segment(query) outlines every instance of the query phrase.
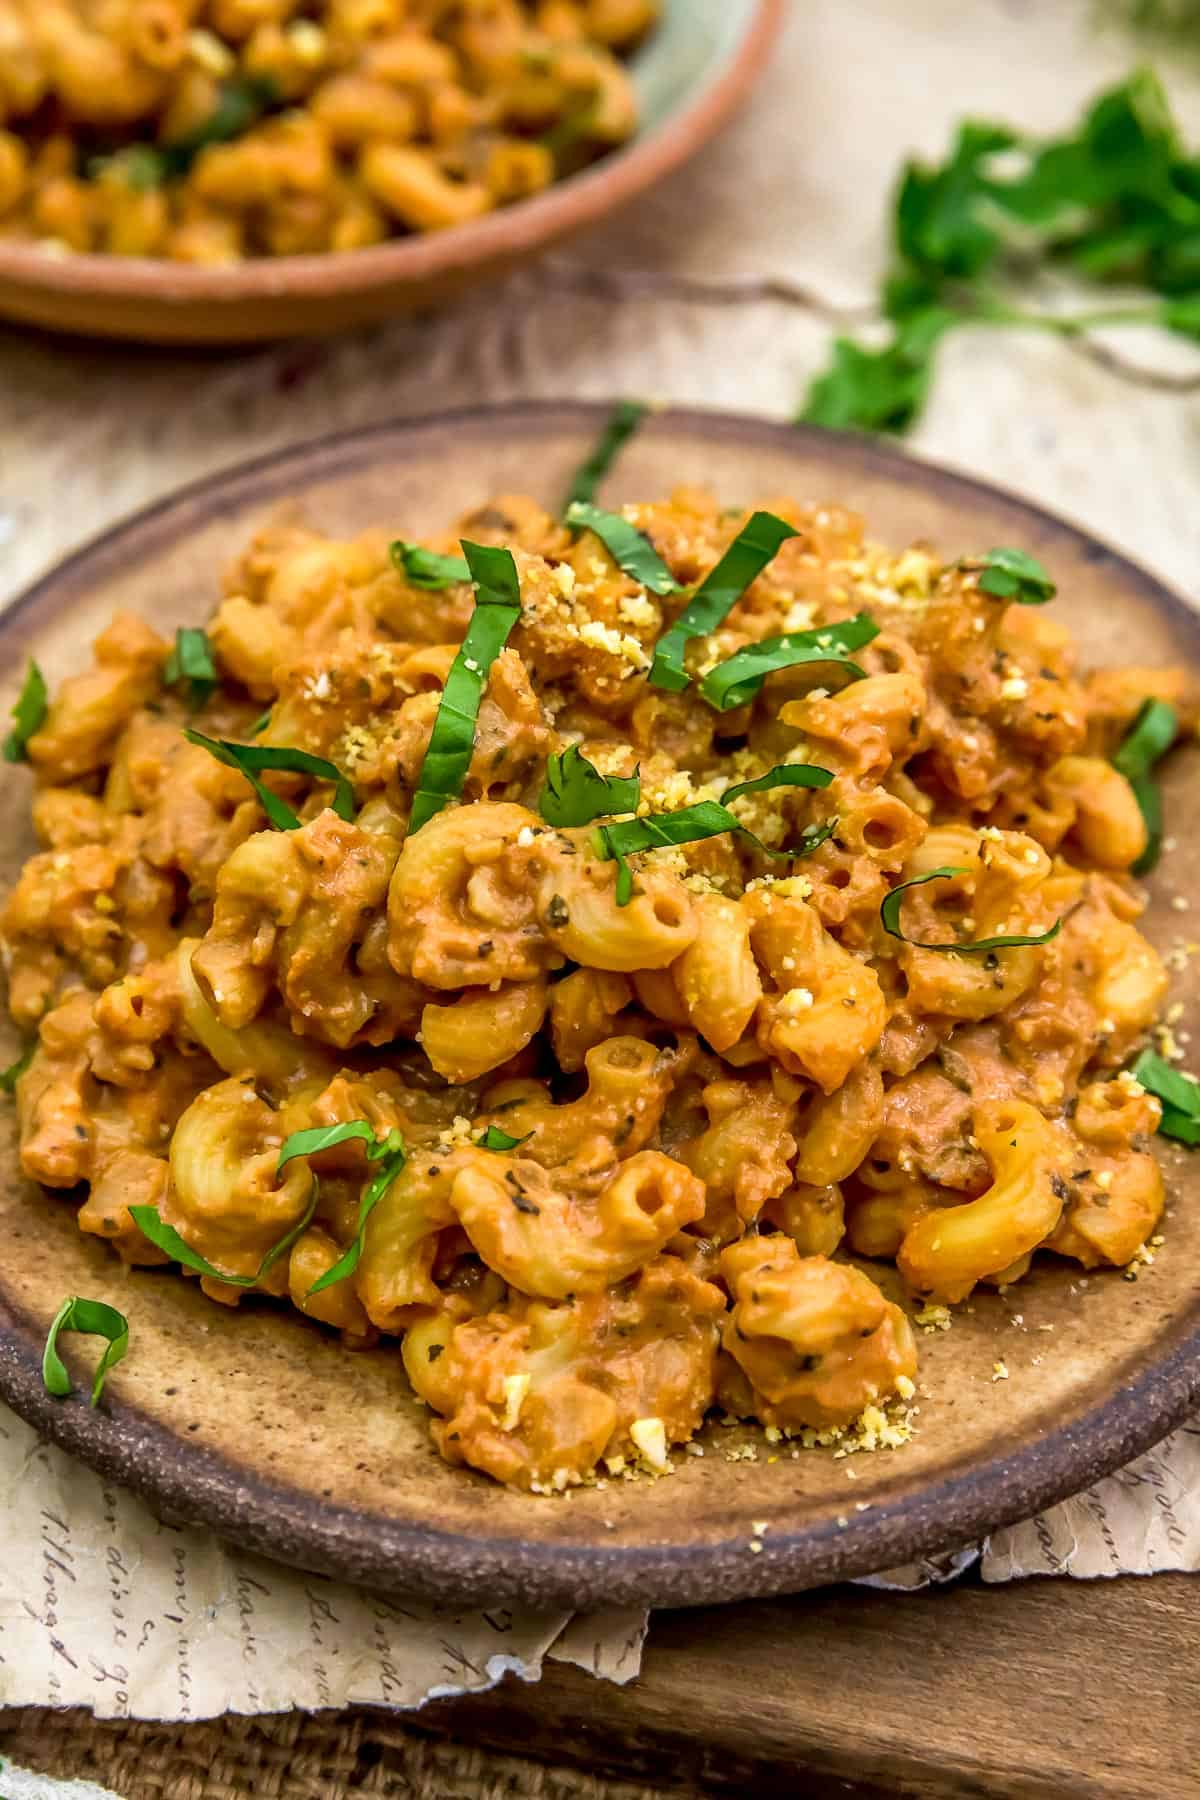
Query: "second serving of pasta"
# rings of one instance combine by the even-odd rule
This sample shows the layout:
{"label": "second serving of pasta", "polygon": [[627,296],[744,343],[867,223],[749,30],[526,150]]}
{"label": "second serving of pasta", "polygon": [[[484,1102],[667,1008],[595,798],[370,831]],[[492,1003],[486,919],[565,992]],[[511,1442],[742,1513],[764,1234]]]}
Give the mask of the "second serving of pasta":
{"label": "second serving of pasta", "polygon": [[[212,1300],[234,1306],[250,1288],[287,1300],[358,1347],[394,1337],[444,1457],[538,1492],[632,1465],[662,1469],[715,1405],[776,1430],[828,1437],[912,1391],[918,1361],[910,1310],[1022,1278],[1043,1251],[1092,1269],[1128,1264],[1159,1222],[1164,1184],[1151,1144],[1162,1108],[1125,1066],[1160,1012],[1168,977],[1137,925],[1148,825],[1135,786],[1111,759],[1150,699],[1182,726],[1195,716],[1181,673],[1128,667],[1085,675],[1051,607],[1043,570],[1014,551],[958,561],[871,546],[854,515],[774,501],[757,514],[690,491],[609,514],[578,506],[564,521],[523,497],[493,500],[432,552],[377,532],[346,542],[293,526],[263,531],[231,569],[210,626],[169,644],[136,616],[118,615],[26,736],[40,841],[3,915],[12,1014],[38,1045],[17,1086],[24,1171],[53,1189],[88,1184],[78,1221],[135,1265],[189,1260]],[[887,1297],[869,1269],[894,1262],[913,1307]]]}
{"label": "second serving of pasta", "polygon": [[32,242],[49,254],[96,253],[215,265],[249,258],[355,250],[395,237],[458,226],[538,193],[631,137],[638,121],[635,94],[624,59],[656,21],[658,0],[0,0],[0,236]]}

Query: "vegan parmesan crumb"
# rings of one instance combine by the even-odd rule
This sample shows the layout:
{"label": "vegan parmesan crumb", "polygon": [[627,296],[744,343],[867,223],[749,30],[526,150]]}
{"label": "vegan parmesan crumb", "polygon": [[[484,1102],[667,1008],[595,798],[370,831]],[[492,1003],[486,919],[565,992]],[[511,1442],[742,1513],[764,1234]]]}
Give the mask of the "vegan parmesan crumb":
{"label": "vegan parmesan crumb", "polygon": [[1006,1364],[1003,1360],[996,1360],[993,1365],[991,1380],[994,1383],[1002,1381],[1007,1381],[1010,1377],[1008,1368]]}
{"label": "vegan parmesan crumb", "polygon": [[915,1315],[915,1322],[925,1335],[937,1332],[950,1331],[953,1319],[949,1308],[941,1303],[928,1302]]}
{"label": "vegan parmesan crumb", "polygon": [[631,1439],[645,1463],[659,1474],[671,1468],[667,1452],[665,1429],[662,1419],[657,1417],[647,1417],[633,1421],[629,1433]]}

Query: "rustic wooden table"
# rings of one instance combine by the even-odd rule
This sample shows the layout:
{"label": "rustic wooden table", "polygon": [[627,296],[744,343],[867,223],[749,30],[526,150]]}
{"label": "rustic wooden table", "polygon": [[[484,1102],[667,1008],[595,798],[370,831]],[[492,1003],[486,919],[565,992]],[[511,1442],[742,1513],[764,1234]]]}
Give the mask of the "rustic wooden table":
{"label": "rustic wooden table", "polygon": [[[216,358],[64,343],[0,329],[0,601],[79,540],[183,480],[283,443],[400,414],[516,397],[637,393],[787,416],[826,353],[832,324],[869,310],[885,248],[881,220],[886,189],[906,151],[938,152],[963,113],[1058,126],[1098,87],[1125,74],[1141,53],[1125,39],[1096,35],[1089,0],[799,0],[777,63],[734,130],[639,209],[572,247],[563,257],[435,320],[406,320],[337,344],[287,346]],[[987,1589],[972,1581],[915,1596],[840,1589],[772,1604],[655,1617],[641,1679],[623,1690],[553,1665],[535,1688],[510,1681],[488,1697],[429,1706],[415,1727],[678,1792],[955,1795],[1180,1800],[1200,1793],[1200,1669],[1193,1630],[1199,1592],[1185,1575],[1089,1584],[1058,1580]],[[1161,345],[1121,344],[1148,372],[1131,380],[1055,340],[975,331],[951,340],[916,448],[1026,492],[1087,524],[1186,588],[1200,571],[1200,511],[1195,505],[1200,383],[1161,382]],[[1170,87],[1193,132],[1200,128],[1200,80],[1171,69]],[[416,1792],[363,1773],[364,1793]],[[387,1761],[384,1727],[371,1756]]]}
{"label": "rustic wooden table", "polygon": [[665,1794],[754,1794],[758,1800],[792,1800],[799,1795],[974,1797],[981,1800],[1182,1800],[1200,1794],[1200,1659],[1196,1652],[1197,1586],[1189,1574],[1088,1583],[1040,1580],[989,1588],[970,1580],[913,1596],[842,1587],[770,1603],[655,1615],[640,1679],[619,1690],[555,1664],[534,1688],[511,1682],[483,1697],[435,1704],[420,1715],[419,1726],[501,1749],[660,1785]]}

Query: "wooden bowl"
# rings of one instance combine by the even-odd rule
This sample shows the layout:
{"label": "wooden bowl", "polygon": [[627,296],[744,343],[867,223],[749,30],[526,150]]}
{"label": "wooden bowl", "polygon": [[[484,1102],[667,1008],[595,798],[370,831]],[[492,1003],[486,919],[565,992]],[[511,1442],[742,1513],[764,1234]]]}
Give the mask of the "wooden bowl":
{"label": "wooden bowl", "polygon": [[[438,1459],[394,1346],[350,1355],[324,1329],[261,1299],[229,1313],[171,1270],[126,1273],[104,1245],[77,1232],[72,1204],[17,1177],[11,1107],[0,1118],[0,1394],[42,1431],[176,1519],[194,1520],[267,1555],[353,1579],[478,1603],[487,1596],[536,1604],[703,1603],[774,1593],[868,1572],[967,1541],[1078,1490],[1150,1446],[1200,1401],[1200,1157],[1161,1143],[1172,1198],[1165,1250],[1135,1283],[1047,1259],[1005,1299],[980,1289],[947,1333],[921,1337],[919,1432],[903,1449],[844,1458],[765,1445],[761,1432],[712,1425],[672,1478],[580,1490],[557,1500],[512,1493]],[[493,492],[527,490],[552,503],[607,415],[604,407],[554,404],[465,413],[328,439],[196,484],[112,530],[35,585],[0,623],[9,705],[25,654],[34,651],[53,681],[83,663],[87,644],[118,604],[140,610],[164,630],[203,620],[215,598],[216,571],[278,504],[296,496],[310,521],[339,534],[379,522],[411,536],[442,525]],[[1079,530],[1021,500],[864,440],[717,414],[666,411],[651,418],[626,449],[607,490],[613,500],[666,493],[675,483],[709,483],[732,503],[783,492],[858,505],[885,542],[927,537],[952,553],[1015,543],[1041,556],[1061,583],[1055,609],[1096,663],[1200,661],[1200,619],[1149,575]],[[52,1400],[40,1383],[41,1348],[50,1316],[70,1292],[108,1300],[130,1316],[131,1349],[93,1412],[82,1380],[74,1398]],[[1172,756],[1165,779],[1168,826],[1181,840],[1151,882],[1147,932],[1164,949],[1189,930],[1169,896],[1196,892],[1200,843],[1184,827],[1200,759],[1195,747]],[[27,775],[14,770],[0,795],[0,879],[9,884],[32,846]],[[1200,981],[1195,960],[1173,982],[1191,1032],[1200,1031]],[[67,1359],[82,1376],[95,1350],[70,1338]],[[748,1546],[765,1521],[761,1554]]]}
{"label": "wooden bowl", "polygon": [[784,0],[668,0],[659,28],[632,61],[644,124],[628,146],[533,199],[506,207],[464,226],[344,253],[256,259],[224,267],[192,266],[163,260],[82,254],[52,257],[36,246],[0,239],[0,316],[54,330],[144,343],[225,344],[329,334],[440,304],[467,286],[498,275],[630,201],[684,163],[718,131],[745,96],[768,55],[784,19]]}

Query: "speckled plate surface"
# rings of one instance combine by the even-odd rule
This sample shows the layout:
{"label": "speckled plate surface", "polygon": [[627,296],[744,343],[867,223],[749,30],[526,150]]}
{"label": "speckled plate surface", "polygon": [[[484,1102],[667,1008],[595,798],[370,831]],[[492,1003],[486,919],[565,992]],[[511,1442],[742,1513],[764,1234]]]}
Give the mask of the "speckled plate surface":
{"label": "speckled plate surface", "polygon": [[[322,1329],[261,1301],[228,1313],[170,1271],[127,1274],[100,1243],[77,1234],[71,1204],[18,1179],[11,1108],[0,1118],[0,1393],[23,1415],[80,1457],[142,1493],[170,1519],[197,1521],[270,1556],[355,1579],[470,1601],[498,1598],[543,1604],[702,1603],[787,1591],[884,1567],[963,1542],[1066,1496],[1148,1447],[1200,1401],[1200,1156],[1163,1146],[1171,1203],[1165,1250],[1136,1283],[1049,1260],[1005,1302],[982,1291],[947,1333],[921,1337],[919,1434],[901,1451],[845,1459],[765,1447],[761,1435],[715,1425],[673,1478],[578,1491],[563,1500],[528,1499],[441,1463],[394,1348],[349,1355]],[[411,536],[445,523],[492,491],[529,491],[552,503],[607,415],[603,406],[557,405],[465,413],[332,439],[265,459],[187,489],[94,542],[35,585],[0,623],[7,709],[28,650],[55,680],[82,663],[88,643],[118,604],[139,609],[163,629],[204,620],[216,595],[215,575],[255,526],[295,501],[310,521],[337,534],[381,521]],[[865,441],[723,415],[669,411],[653,417],[627,449],[605,492],[610,500],[665,494],[677,482],[709,482],[730,502],[788,493],[860,506],[876,536],[899,543],[927,536],[949,551],[1017,543],[1045,559],[1063,591],[1055,608],[1095,663],[1200,661],[1200,619],[1149,575],[1074,527],[1003,493]],[[98,1410],[45,1395],[38,1370],[46,1324],[69,1292],[110,1300],[130,1316],[133,1344]],[[1200,904],[1200,844],[1188,828],[1200,754],[1192,748],[1173,756],[1165,781],[1168,822],[1180,843],[1153,881],[1147,932],[1162,949],[1188,935],[1189,917],[1168,904],[1181,892]],[[14,771],[0,794],[0,880],[7,887],[32,847],[26,774]],[[1174,981],[1192,1031],[1200,1030],[1200,984],[1193,964]],[[72,1338],[67,1360],[82,1373],[91,1353]],[[749,1552],[753,1522],[768,1522],[762,1553]],[[728,1454],[755,1445],[756,1461]],[[991,1379],[1000,1358],[1011,1378]]]}

